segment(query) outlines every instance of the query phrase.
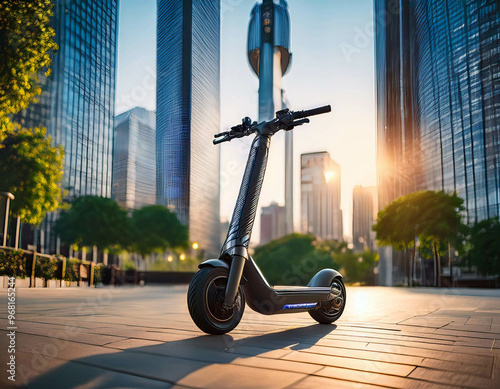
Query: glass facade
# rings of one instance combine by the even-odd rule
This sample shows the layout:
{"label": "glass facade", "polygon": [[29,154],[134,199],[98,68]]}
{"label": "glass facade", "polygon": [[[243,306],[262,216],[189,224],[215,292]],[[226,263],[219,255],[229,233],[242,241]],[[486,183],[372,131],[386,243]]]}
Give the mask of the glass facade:
{"label": "glass facade", "polygon": [[495,0],[467,0],[461,1],[445,0],[374,0],[376,35],[375,41],[376,65],[379,206],[383,207],[399,195],[418,189],[456,191],[465,201],[467,222],[473,222],[499,215],[500,210],[500,3]]}
{"label": "glass facade", "polygon": [[[26,127],[44,126],[52,137],[55,144],[62,145],[65,151],[63,187],[68,190],[68,197],[75,197],[85,195],[111,197],[113,129],[118,10],[118,0],[99,1],[95,0],[55,0],[52,22],[56,34],[55,39],[59,47],[52,66],[52,74],[48,77],[40,77],[44,88],[38,104],[32,104],[15,119]],[[48,214],[42,225],[38,241],[42,251],[55,251],[56,241],[51,226],[58,214]]]}
{"label": "glass facade", "polygon": [[156,204],[156,149],[155,145],[156,139],[155,131],[156,123],[156,113],[143,108],[137,107],[115,117],[114,122],[113,177],[112,197],[119,204],[128,210],[139,209],[144,206]]}
{"label": "glass facade", "polygon": [[157,10],[158,14],[157,27],[157,119],[156,123],[157,171],[157,203],[166,206],[174,212],[182,223],[189,225],[190,241],[198,241],[206,256],[217,256],[220,249],[219,195],[220,167],[219,148],[212,145],[213,136],[220,129],[220,1],[159,0]]}

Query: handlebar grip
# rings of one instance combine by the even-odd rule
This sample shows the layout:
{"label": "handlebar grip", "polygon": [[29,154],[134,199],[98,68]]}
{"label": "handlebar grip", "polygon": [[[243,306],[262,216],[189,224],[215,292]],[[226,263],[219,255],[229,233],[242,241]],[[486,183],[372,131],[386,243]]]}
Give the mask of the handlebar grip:
{"label": "handlebar grip", "polygon": [[307,117],[321,114],[331,112],[331,106],[329,105],[325,105],[327,106],[324,106],[308,110],[300,111],[296,112],[294,115],[294,119],[299,119]]}

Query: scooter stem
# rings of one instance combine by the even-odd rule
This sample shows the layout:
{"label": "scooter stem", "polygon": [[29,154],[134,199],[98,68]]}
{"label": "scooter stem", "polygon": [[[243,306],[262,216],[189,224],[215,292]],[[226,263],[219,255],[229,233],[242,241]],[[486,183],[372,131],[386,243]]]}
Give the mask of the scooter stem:
{"label": "scooter stem", "polygon": [[232,306],[238,290],[246,260],[248,260],[248,256],[247,251],[256,214],[258,202],[262,186],[268,159],[268,155],[271,135],[265,134],[258,134],[252,143],[240,189],[226,239],[220,253],[220,259],[226,259],[231,256],[230,272],[226,288],[225,305]]}

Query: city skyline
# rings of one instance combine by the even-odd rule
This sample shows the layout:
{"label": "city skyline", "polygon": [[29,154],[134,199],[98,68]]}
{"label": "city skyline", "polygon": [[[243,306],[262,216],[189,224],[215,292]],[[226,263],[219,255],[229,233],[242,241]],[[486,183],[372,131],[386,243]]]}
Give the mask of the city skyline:
{"label": "city skyline", "polygon": [[[348,236],[351,232],[352,188],[356,185],[375,185],[375,132],[373,86],[373,31],[372,2],[367,0],[345,3],[320,0],[311,6],[304,2],[289,0],[288,5],[291,16],[293,62],[289,74],[282,80],[292,109],[303,109],[328,104],[332,105],[333,113],[312,118],[310,126],[294,130],[294,165],[299,166],[301,153],[326,150],[334,155],[343,168],[342,205],[344,212],[344,230]],[[117,113],[125,111],[131,105],[155,109],[155,35],[156,2],[124,0],[121,4],[117,106]],[[247,44],[247,27],[254,0],[235,4],[221,3],[221,131],[239,123],[245,115],[257,120],[258,106],[257,102],[258,80],[252,73],[245,52]],[[236,140],[221,148],[221,220],[230,219],[248,154],[249,140]],[[278,134],[273,140],[273,145],[259,206],[265,206],[274,201],[284,205],[284,134]],[[297,232],[300,225],[300,169],[296,168],[294,174],[294,223]],[[256,242],[260,234],[260,210],[256,221],[254,235]]]}

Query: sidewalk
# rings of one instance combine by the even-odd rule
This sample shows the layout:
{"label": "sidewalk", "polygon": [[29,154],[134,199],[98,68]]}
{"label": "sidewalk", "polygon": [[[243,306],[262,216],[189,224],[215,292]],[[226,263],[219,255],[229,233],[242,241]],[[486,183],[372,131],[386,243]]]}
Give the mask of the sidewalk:
{"label": "sidewalk", "polygon": [[[208,336],[199,331],[190,319],[186,304],[187,286],[100,289],[18,289],[16,300],[16,384],[34,388],[185,387],[208,388],[359,388],[380,387],[407,388],[500,388],[500,290],[447,290],[391,288],[347,288],[347,307],[343,317],[334,325],[317,325],[307,313],[269,316],[257,315],[247,307],[241,324],[227,336]],[[6,289],[0,292],[0,347],[3,367],[7,363],[8,353]],[[2,369],[1,384],[7,383],[7,373]]]}

